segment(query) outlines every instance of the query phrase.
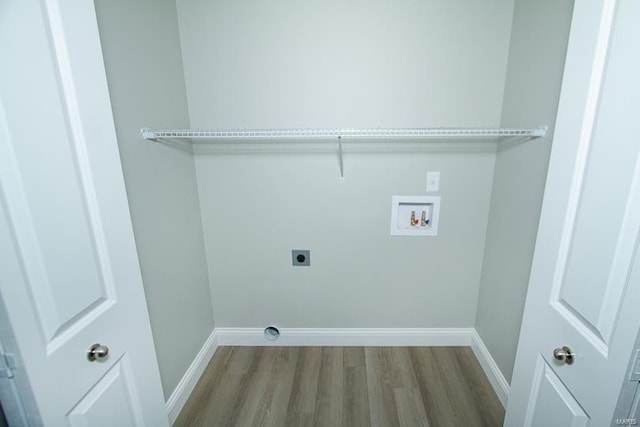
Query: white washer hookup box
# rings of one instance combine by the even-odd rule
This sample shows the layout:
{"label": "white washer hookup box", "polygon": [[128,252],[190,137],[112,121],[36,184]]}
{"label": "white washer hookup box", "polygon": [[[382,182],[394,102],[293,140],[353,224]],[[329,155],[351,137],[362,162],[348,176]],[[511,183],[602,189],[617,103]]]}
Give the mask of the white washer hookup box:
{"label": "white washer hookup box", "polygon": [[438,225],[440,206],[440,196],[392,196],[391,221],[391,229],[390,234],[394,236],[437,236],[438,232]]}

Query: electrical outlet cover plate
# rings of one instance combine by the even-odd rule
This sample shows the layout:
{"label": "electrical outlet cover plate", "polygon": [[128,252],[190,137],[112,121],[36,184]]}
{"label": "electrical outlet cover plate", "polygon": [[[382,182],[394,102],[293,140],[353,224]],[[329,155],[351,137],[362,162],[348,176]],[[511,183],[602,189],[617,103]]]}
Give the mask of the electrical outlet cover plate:
{"label": "electrical outlet cover plate", "polygon": [[427,173],[427,177],[426,190],[428,192],[438,192],[439,190],[440,178],[440,172],[438,171],[431,171]]}
{"label": "electrical outlet cover plate", "polygon": [[300,250],[292,249],[292,266],[310,266],[310,250]]}

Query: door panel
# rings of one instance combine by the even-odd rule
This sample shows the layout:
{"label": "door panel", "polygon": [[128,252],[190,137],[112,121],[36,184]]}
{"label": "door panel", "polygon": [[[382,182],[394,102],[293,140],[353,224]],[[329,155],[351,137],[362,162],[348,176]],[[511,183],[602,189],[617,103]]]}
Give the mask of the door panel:
{"label": "door panel", "polygon": [[[74,427],[86,427],[98,425],[111,426],[143,426],[144,422],[140,412],[140,400],[130,377],[131,369],[128,358],[124,357],[111,368],[106,374],[71,411],[68,417],[70,425]],[[119,408],[115,412],[113,408]]]}
{"label": "door panel", "polygon": [[565,238],[571,241],[566,262],[557,267],[564,270],[564,278],[558,283],[554,302],[567,310],[560,313],[572,317],[595,336],[600,349],[606,354],[625,287],[629,264],[633,256],[635,241],[640,225],[640,216],[637,184],[640,173],[639,144],[631,138],[616,140],[614,135],[609,137],[596,133],[590,144],[591,151],[584,175],[575,187],[583,189],[576,211],[574,223],[567,226],[570,232]]}
{"label": "door panel", "polygon": [[552,426],[564,427],[568,426],[575,427],[587,426],[589,421],[589,417],[549,366],[542,358],[538,358],[532,386],[532,393],[524,426],[545,427],[554,427]]}
{"label": "door panel", "polygon": [[[638,139],[631,136],[632,123],[637,122],[637,112],[628,106],[616,106],[623,94],[633,87],[632,76],[627,70],[632,70],[637,59],[618,53],[623,49],[617,48],[608,53],[608,59],[603,76],[614,74],[615,78],[606,78],[602,83],[598,108],[592,124],[591,137],[582,139],[581,149],[589,154],[577,164],[573,187],[577,194],[577,209],[568,208],[575,216],[568,218],[566,229],[569,233],[566,238],[571,240],[566,264],[559,266],[565,268],[559,299],[567,309],[599,338],[605,347],[609,342],[625,285],[625,278],[631,258],[640,221],[637,209],[638,201],[634,199],[640,171]],[[629,130],[626,137],[620,137],[621,124]],[[617,37],[615,41],[626,42]]]}
{"label": "door panel", "polygon": [[[6,191],[5,198],[11,198],[12,209],[20,213],[14,216],[14,225],[21,236],[21,244],[30,255],[24,259],[30,279],[31,295],[38,308],[39,319],[45,339],[51,340],[69,326],[69,322],[105,296],[104,284],[95,266],[98,262],[91,225],[87,213],[86,198],[70,200],[43,186],[43,182],[58,186],[63,194],[81,193],[82,185],[77,178],[79,174],[78,157],[68,127],[71,118],[64,111],[58,86],[58,72],[53,61],[54,55],[50,50],[43,16],[25,8],[12,17],[5,15],[5,19],[14,19],[24,23],[34,33],[21,39],[21,43],[6,43],[10,54],[23,59],[31,52],[48,52],[48,55],[35,55],[13,67],[2,67],[2,77],[7,83],[22,78],[28,80],[33,92],[42,94],[35,103],[26,97],[5,110],[6,120],[11,123],[13,133],[24,133],[25,138],[47,139],[51,144],[15,144],[7,154],[7,170],[3,178],[12,192]],[[70,278],[66,269],[68,258],[76,261],[75,276]],[[74,293],[75,298],[68,298],[67,290]],[[69,234],[70,224],[77,232]],[[29,159],[28,163],[17,163],[22,159]],[[11,29],[8,24],[3,26],[7,32]],[[4,97],[9,101],[9,94],[5,90]],[[11,135],[8,137],[17,138],[22,135]]]}
{"label": "door panel", "polygon": [[[1,261],[15,265],[0,269],[0,290],[22,354],[38,409],[46,425],[82,424],[115,425],[102,422],[119,416],[126,425],[168,425],[166,415],[120,163],[93,2],[89,0],[3,0],[0,4],[0,40],[4,54],[12,60],[0,62],[0,227],[5,229],[11,239],[0,242],[0,250],[14,255]],[[110,347],[108,356],[98,361],[87,360],[87,348],[98,342]]]}
{"label": "door panel", "polygon": [[[529,397],[541,392],[552,397],[552,384],[557,391],[561,385],[590,418],[592,425],[609,425],[615,406],[615,399],[624,380],[624,369],[640,324],[636,314],[640,299],[640,281],[637,270],[640,229],[640,94],[640,58],[637,54],[637,42],[640,38],[640,2],[633,0],[600,0],[575,3],[567,57],[546,186],[520,339],[505,424],[509,426],[521,425],[526,414],[533,414]],[[574,362],[570,365],[554,358],[554,349],[569,346],[574,352]],[[563,410],[552,402],[546,402],[550,414],[539,413],[547,417],[561,416]],[[533,372],[540,359],[545,361],[543,380],[534,379]],[[567,401],[557,392],[555,404]]]}
{"label": "door panel", "polygon": [[[10,199],[14,211],[20,211],[20,215],[14,215],[14,226],[21,237],[21,245],[31,256],[25,257],[31,294],[37,307],[45,340],[51,341],[73,326],[75,322],[88,315],[115,294],[108,271],[102,271],[101,266],[110,264],[101,258],[106,256],[106,251],[97,244],[98,239],[104,241],[100,224],[93,224],[88,212],[97,210],[89,205],[89,201],[96,199],[84,173],[79,163],[86,163],[83,153],[77,149],[82,146],[80,142],[74,142],[65,125],[68,120],[60,120],[64,115],[59,106],[44,102],[37,107],[27,107],[41,109],[43,113],[53,111],[53,122],[45,124],[50,133],[45,144],[16,145],[12,156],[6,160],[12,164],[6,174],[13,184],[5,196]],[[73,274],[69,274],[69,263],[73,263]],[[53,73],[53,69],[45,68],[42,72]]]}

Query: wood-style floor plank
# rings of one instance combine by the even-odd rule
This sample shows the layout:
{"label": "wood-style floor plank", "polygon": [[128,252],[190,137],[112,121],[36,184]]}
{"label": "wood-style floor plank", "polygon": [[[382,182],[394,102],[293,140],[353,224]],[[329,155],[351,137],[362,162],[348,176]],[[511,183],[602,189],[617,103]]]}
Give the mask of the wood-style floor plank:
{"label": "wood-style floor plank", "polygon": [[341,425],[350,426],[367,426],[371,425],[369,401],[368,397],[367,376],[366,366],[345,366],[343,373],[344,377],[343,408],[343,417]]}
{"label": "wood-style floor plank", "polygon": [[420,391],[416,388],[399,388],[394,389],[395,397],[395,403],[398,409],[399,425],[402,427],[430,427],[429,423],[422,400]]}
{"label": "wood-style floor plank", "polygon": [[409,349],[409,351],[418,382],[418,386],[423,400],[423,406],[428,417],[429,423],[434,426],[461,425],[452,400],[445,392],[446,377],[441,376],[431,347],[418,347]]}
{"label": "wood-style floor plank", "polygon": [[341,425],[343,408],[342,402],[344,394],[343,379],[343,348],[339,347],[323,347],[321,355],[315,413],[314,414],[314,425],[319,426],[332,426]]}
{"label": "wood-style floor plank", "polygon": [[389,362],[387,354],[392,348],[365,347],[367,374],[368,394],[371,417],[371,425],[384,427],[399,426],[399,422],[395,402],[395,397],[392,385],[392,366]]}
{"label": "wood-style floor plank", "polygon": [[485,425],[474,401],[473,395],[469,389],[460,367],[454,355],[455,347],[440,347],[432,349],[438,370],[444,386],[444,390],[449,400],[453,403],[456,425],[473,426],[481,426]]}
{"label": "wood-style floor plank", "polygon": [[449,426],[501,426],[505,412],[469,347],[220,347],[210,362],[174,425],[179,426],[424,426],[428,427]]}
{"label": "wood-style floor plank", "polygon": [[485,421],[485,425],[502,425],[504,417],[504,409],[492,389],[486,387],[487,379],[483,373],[479,363],[470,348],[465,348],[462,351],[458,351],[454,353],[463,376],[467,382],[467,386],[473,395],[473,401],[477,408],[481,419]]}
{"label": "wood-style floor plank", "polygon": [[321,347],[301,347],[299,351],[298,361],[294,375],[290,399],[287,405],[287,409],[286,426],[308,426],[313,425],[313,421],[316,405],[316,400],[320,367]]}

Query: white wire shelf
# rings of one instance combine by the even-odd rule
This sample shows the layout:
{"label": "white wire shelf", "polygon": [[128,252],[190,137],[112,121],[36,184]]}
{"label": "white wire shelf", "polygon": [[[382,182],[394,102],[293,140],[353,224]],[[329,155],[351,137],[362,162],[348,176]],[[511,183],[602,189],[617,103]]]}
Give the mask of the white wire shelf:
{"label": "white wire shelf", "polygon": [[371,128],[367,129],[349,128],[330,128],[326,129],[308,128],[278,129],[177,129],[162,130],[141,129],[143,138],[149,140],[171,139],[176,140],[185,139],[203,141],[273,140],[294,140],[313,139],[317,140],[354,139],[376,140],[405,139],[423,139],[427,140],[450,139],[476,139],[480,140],[516,137],[533,139],[546,136],[546,127],[529,129],[501,128]]}
{"label": "white wire shelf", "polygon": [[155,130],[144,128],[140,130],[144,139],[164,143],[182,149],[193,152],[193,144],[225,144],[236,147],[241,146],[245,143],[258,142],[329,141],[337,142],[336,150],[338,155],[340,174],[340,181],[344,182],[343,140],[380,141],[392,142],[397,141],[413,141],[417,143],[428,142],[495,142],[508,140],[525,141],[546,136],[547,127],[525,129],[513,128],[342,128],[319,129],[315,128],[269,129],[171,129]]}

